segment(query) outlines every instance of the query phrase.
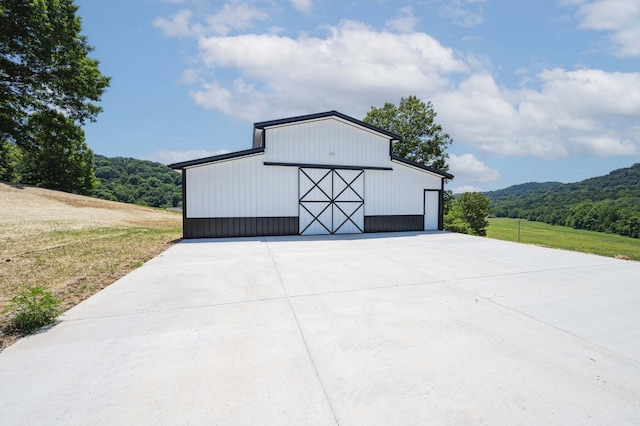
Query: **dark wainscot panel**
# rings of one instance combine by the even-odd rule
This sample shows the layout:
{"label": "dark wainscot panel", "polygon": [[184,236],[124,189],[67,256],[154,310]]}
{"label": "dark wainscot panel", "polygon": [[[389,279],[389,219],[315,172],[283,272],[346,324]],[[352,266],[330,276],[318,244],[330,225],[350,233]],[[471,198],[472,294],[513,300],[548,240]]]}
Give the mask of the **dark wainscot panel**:
{"label": "dark wainscot panel", "polygon": [[424,229],[424,215],[387,215],[383,216],[364,216],[364,233],[385,232],[421,231]]}
{"label": "dark wainscot panel", "polygon": [[299,235],[299,221],[298,217],[234,217],[232,218],[185,218],[183,226],[183,238],[187,239],[196,238],[213,238],[236,237],[263,236],[294,235]]}

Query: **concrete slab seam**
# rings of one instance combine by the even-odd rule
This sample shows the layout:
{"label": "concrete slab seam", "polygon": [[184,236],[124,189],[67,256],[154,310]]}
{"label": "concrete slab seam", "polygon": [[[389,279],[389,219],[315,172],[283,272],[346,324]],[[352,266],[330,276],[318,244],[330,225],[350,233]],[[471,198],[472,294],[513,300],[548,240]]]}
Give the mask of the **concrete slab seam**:
{"label": "concrete slab seam", "polygon": [[307,353],[309,360],[311,363],[324,396],[326,400],[336,425],[339,425],[335,411],[321,378],[311,352],[298,318],[281,276],[280,271],[267,241],[267,248],[280,282],[288,304],[293,316]]}
{"label": "concrete slab seam", "polygon": [[75,322],[98,319],[103,319],[120,317],[135,316],[149,314],[191,310],[198,309],[216,307],[246,304],[269,301],[286,299],[288,297],[272,297],[268,298],[265,298],[228,302],[182,307],[163,309],[156,309],[130,313],[94,316],[83,318],[64,318],[65,313],[62,315],[62,319],[55,323],[54,326],[60,322]]}
{"label": "concrete slab seam", "polygon": [[584,337],[573,333],[569,331],[555,326],[511,307],[505,305],[474,292],[458,286],[451,282],[453,288],[474,296],[477,299],[481,299],[487,302],[534,321],[545,326],[578,339],[589,344],[599,348],[606,352],[613,354],[618,357],[624,358],[636,364],[640,365],[640,361],[623,354],[616,352],[611,349],[590,340],[585,339]]}

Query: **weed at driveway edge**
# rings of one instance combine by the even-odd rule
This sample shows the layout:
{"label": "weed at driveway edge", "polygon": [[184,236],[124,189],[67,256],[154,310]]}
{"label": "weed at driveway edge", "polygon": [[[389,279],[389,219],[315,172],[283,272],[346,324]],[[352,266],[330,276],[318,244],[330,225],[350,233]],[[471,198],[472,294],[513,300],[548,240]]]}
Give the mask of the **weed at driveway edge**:
{"label": "weed at driveway edge", "polygon": [[55,319],[61,312],[59,307],[60,301],[56,298],[45,288],[41,286],[32,286],[19,291],[10,301],[5,311],[13,313],[10,323],[10,327],[20,332],[28,334],[35,332],[42,327],[53,323]]}

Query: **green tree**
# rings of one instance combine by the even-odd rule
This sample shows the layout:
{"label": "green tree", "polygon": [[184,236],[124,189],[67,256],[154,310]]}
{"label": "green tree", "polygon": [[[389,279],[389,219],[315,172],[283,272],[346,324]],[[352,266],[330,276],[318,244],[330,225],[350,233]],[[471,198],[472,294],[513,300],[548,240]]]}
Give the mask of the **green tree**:
{"label": "green tree", "polygon": [[[81,22],[76,13],[78,8],[72,0],[0,0],[0,141],[4,142],[0,148],[6,152],[9,144],[16,144],[19,148],[29,152],[25,156],[32,160],[38,151],[31,149],[35,145],[45,146],[51,139],[32,140],[44,134],[54,134],[59,126],[44,131],[40,128],[34,130],[30,128],[36,122],[41,126],[43,121],[54,122],[52,117],[59,115],[67,118],[64,127],[83,125],[86,121],[94,121],[101,108],[95,104],[109,85],[109,79],[100,73],[97,61],[88,57],[92,49],[85,36],[81,35]],[[82,157],[88,155],[77,137],[69,141],[68,151],[71,160],[76,148],[82,148],[77,154]],[[55,137],[55,145],[63,143],[62,138]],[[32,119],[33,114],[39,114],[40,118]],[[58,189],[71,190],[58,185]],[[39,162],[44,163],[46,159],[40,158]]]}
{"label": "green tree", "polygon": [[48,112],[30,114],[29,123],[30,143],[23,146],[23,163],[21,167],[21,182],[52,189],[87,195],[91,195],[97,183],[93,167],[93,153],[85,143],[83,130],[74,124],[73,120],[60,113]]}
{"label": "green tree", "polygon": [[17,174],[18,166],[21,161],[21,153],[18,147],[12,143],[0,140],[0,181],[14,182],[17,178]]}
{"label": "green tree", "polygon": [[372,107],[363,121],[367,123],[399,135],[403,139],[393,145],[393,153],[398,156],[443,171],[448,171],[446,147],[453,142],[450,136],[444,132],[441,126],[435,122],[436,113],[431,102],[425,103],[415,96],[410,96],[406,98],[402,98],[398,106],[386,102],[382,108]]}
{"label": "green tree", "polygon": [[452,199],[449,204],[448,208],[445,210],[444,223],[444,229],[447,231],[466,234],[470,234],[471,232],[469,225],[465,220],[461,205],[456,199]]}
{"label": "green tree", "polygon": [[462,233],[484,236],[486,235],[486,228],[489,224],[487,219],[489,211],[489,199],[480,193],[474,192],[472,193],[468,192],[463,194],[452,202],[444,219],[445,230]]}
{"label": "green tree", "polygon": [[461,195],[457,201],[460,203],[463,215],[465,220],[468,224],[473,234],[482,236],[486,235],[486,228],[489,224],[487,219],[489,212],[489,199],[480,193],[474,192],[472,193],[468,192]]}

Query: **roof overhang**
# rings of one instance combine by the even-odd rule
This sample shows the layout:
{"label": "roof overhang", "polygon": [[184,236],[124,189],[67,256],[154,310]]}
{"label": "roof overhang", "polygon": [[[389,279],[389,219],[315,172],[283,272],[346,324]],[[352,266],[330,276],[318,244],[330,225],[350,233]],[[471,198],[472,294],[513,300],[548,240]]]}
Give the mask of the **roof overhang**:
{"label": "roof overhang", "polygon": [[167,165],[170,168],[176,170],[183,170],[186,168],[198,166],[206,164],[245,157],[264,153],[264,147],[259,147],[246,150],[228,153],[199,159],[181,162]]}
{"label": "roof overhang", "polygon": [[392,155],[391,160],[416,168],[430,172],[438,175],[450,180],[454,178],[454,175],[448,173],[416,162],[400,157]]}

